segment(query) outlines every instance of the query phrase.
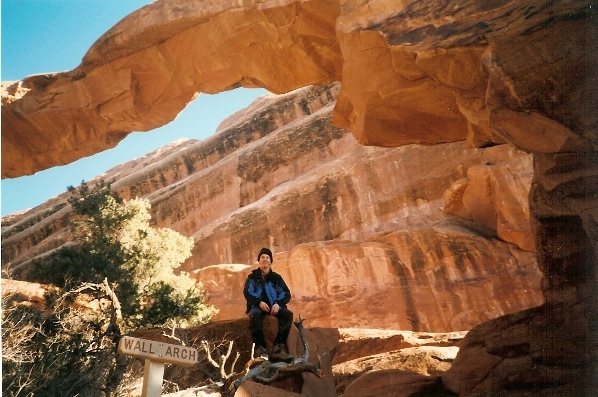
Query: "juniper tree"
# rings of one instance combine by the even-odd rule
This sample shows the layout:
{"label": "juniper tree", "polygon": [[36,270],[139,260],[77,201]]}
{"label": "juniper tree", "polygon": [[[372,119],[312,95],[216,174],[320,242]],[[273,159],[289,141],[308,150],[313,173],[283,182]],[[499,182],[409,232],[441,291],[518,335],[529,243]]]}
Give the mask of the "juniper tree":
{"label": "juniper tree", "polygon": [[[121,335],[139,327],[181,327],[208,322],[214,312],[213,308],[203,303],[200,287],[183,271],[175,272],[191,254],[193,240],[167,228],[155,228],[150,225],[150,203],[145,199],[122,200],[103,182],[92,189],[85,182],[77,188],[68,187],[73,196],[69,199],[74,215],[71,224],[73,239],[71,243],[35,262],[27,276],[27,280],[51,285],[54,292],[47,295],[47,308],[44,312],[34,308],[22,309],[13,298],[4,301],[2,320],[3,350],[10,348],[13,354],[6,359],[3,353],[3,392],[16,396],[69,396],[76,395],[99,396],[114,395],[123,376],[126,360],[116,354],[116,345]],[[33,337],[15,344],[11,342],[11,330],[24,325]]]}

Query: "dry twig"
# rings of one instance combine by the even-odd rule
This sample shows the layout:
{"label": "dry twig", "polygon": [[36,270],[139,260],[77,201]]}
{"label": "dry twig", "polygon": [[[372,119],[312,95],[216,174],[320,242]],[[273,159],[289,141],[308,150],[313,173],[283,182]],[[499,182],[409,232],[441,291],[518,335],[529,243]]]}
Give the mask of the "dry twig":
{"label": "dry twig", "polygon": [[254,351],[255,345],[252,346],[250,360],[246,363],[242,372],[234,372],[234,367],[240,355],[238,351],[228,372],[226,370],[226,363],[229,359],[232,353],[233,341],[230,341],[226,353],[221,355],[217,361],[212,355],[213,350],[209,342],[205,340],[201,341],[201,346],[206,353],[206,357],[209,363],[214,367],[219,370],[219,375],[222,382],[222,395],[227,395],[232,396],[244,381],[249,380],[264,384],[270,384],[276,381],[304,372],[310,372],[319,377],[323,377],[324,373],[320,368],[320,362],[316,365],[309,362],[309,345],[306,338],[303,323],[304,320],[300,313],[299,320],[293,323],[298,328],[304,349],[304,354],[289,363],[285,362],[271,362],[261,357],[254,357]]}
{"label": "dry twig", "polygon": [[[310,372],[321,378],[324,374],[320,367],[320,362],[316,365],[309,362],[309,345],[306,338],[303,323],[304,320],[299,313],[299,320],[293,323],[298,328],[304,349],[304,354],[300,357],[294,359],[291,363],[281,362],[272,362],[261,359],[263,362],[258,366],[251,369],[240,379],[234,382],[234,392],[245,381],[250,380],[264,384],[270,384],[274,382],[291,376],[295,374],[306,372]],[[253,359],[245,366],[247,368],[259,361]]]}

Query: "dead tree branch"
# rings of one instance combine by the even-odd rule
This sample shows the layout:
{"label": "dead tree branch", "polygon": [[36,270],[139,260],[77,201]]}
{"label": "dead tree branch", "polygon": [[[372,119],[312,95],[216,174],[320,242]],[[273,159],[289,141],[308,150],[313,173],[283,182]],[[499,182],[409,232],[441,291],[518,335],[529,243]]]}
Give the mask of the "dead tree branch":
{"label": "dead tree branch", "polygon": [[[264,384],[269,384],[275,381],[283,379],[299,373],[310,372],[319,377],[323,377],[324,373],[320,368],[320,362],[316,365],[308,362],[309,358],[309,345],[306,338],[303,323],[304,320],[299,313],[299,320],[293,323],[298,328],[304,349],[304,354],[300,357],[294,359],[291,363],[281,362],[277,362],[273,363],[269,361],[263,360],[262,364],[249,370],[242,378],[234,382],[234,392],[245,381],[250,380]],[[246,365],[246,369],[258,361],[253,359]]]}
{"label": "dead tree branch", "polygon": [[202,348],[206,353],[206,357],[209,363],[214,367],[219,370],[219,376],[225,390],[230,390],[232,383],[244,374],[233,372],[240,355],[238,351],[230,367],[230,372],[227,373],[226,368],[226,364],[231,354],[234,341],[230,340],[227,352],[219,357],[219,361],[216,361],[212,356],[212,349],[208,341],[204,340],[201,343]]}
{"label": "dead tree branch", "polygon": [[320,358],[318,355],[318,365],[309,362],[309,344],[305,335],[305,330],[303,326],[304,319],[299,313],[299,320],[293,323],[299,331],[304,350],[304,355],[296,358],[291,362],[272,362],[261,357],[254,357],[254,351],[255,345],[252,347],[250,359],[245,365],[243,372],[234,372],[235,365],[241,355],[237,352],[228,372],[226,370],[227,363],[232,353],[233,341],[229,341],[228,348],[225,354],[213,356],[213,353],[218,350],[213,348],[207,340],[202,340],[201,345],[206,354],[206,358],[209,364],[210,364],[219,371],[219,376],[222,383],[221,392],[223,396],[232,396],[244,381],[250,380],[263,384],[270,384],[276,381],[284,379],[294,375],[306,372],[310,372],[321,378],[324,374],[320,367]]}

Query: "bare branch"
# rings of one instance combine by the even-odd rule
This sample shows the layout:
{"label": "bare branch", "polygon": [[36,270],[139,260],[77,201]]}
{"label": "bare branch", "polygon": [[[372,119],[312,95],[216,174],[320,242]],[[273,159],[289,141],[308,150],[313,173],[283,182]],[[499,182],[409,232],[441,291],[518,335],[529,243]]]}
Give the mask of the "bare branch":
{"label": "bare branch", "polygon": [[106,277],[103,282],[105,287],[106,293],[110,298],[114,309],[114,315],[115,319],[111,322],[116,323],[119,329],[123,322],[122,312],[120,303],[117,296],[111,288]]}
{"label": "bare branch", "polygon": [[290,363],[282,362],[278,362],[272,363],[261,358],[262,363],[258,366],[251,369],[248,369],[254,364],[260,361],[254,358],[252,349],[251,359],[246,365],[246,374],[240,379],[234,382],[234,389],[229,392],[234,392],[244,382],[248,380],[252,380],[259,383],[265,384],[269,384],[275,381],[289,377],[295,374],[306,372],[310,372],[319,377],[323,377],[324,373],[320,368],[320,360],[317,365],[308,362],[309,356],[309,346],[303,325],[304,318],[299,313],[299,320],[293,323],[298,328],[304,349],[303,356],[296,358]]}
{"label": "bare branch", "polygon": [[262,357],[255,357],[255,344],[252,345],[250,356],[250,360],[246,363],[242,372],[234,372],[235,365],[240,356],[238,351],[228,373],[225,369],[226,363],[231,356],[233,349],[234,341],[229,341],[228,347],[226,353],[219,356],[219,363],[211,355],[216,351],[207,340],[202,340],[201,345],[206,354],[207,361],[218,370],[222,383],[221,391],[223,396],[232,396],[244,381],[251,380],[264,384],[270,384],[278,380],[286,378],[300,373],[309,372],[319,377],[323,377],[324,373],[320,368],[320,357],[318,354],[318,365],[309,362],[309,346],[303,325],[304,318],[299,313],[299,320],[294,322],[299,332],[304,349],[303,355],[294,359],[291,363],[285,362],[272,362]]}
{"label": "bare branch", "polygon": [[233,343],[232,339],[229,343],[229,346],[226,354],[221,356],[220,371],[220,372],[222,379],[228,379],[233,373],[234,367],[231,371],[231,374],[229,375],[226,374],[225,365],[232,351]]}
{"label": "bare branch", "polygon": [[204,340],[201,343],[202,347],[206,353],[206,357],[207,359],[214,367],[219,369],[220,367],[220,365],[212,358],[211,353],[211,352],[208,341]]}
{"label": "bare branch", "polygon": [[234,373],[234,369],[237,362],[240,356],[240,353],[238,352],[236,352],[236,356],[231,365],[230,373],[232,374]]}

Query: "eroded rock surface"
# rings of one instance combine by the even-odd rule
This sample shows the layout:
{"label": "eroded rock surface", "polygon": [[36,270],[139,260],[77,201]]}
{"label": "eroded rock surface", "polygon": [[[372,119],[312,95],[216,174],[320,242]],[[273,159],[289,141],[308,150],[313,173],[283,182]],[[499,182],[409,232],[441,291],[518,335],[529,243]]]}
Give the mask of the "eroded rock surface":
{"label": "eroded rock surface", "polygon": [[396,397],[425,396],[453,396],[444,390],[443,390],[441,378],[437,376],[433,377],[399,369],[385,369],[387,370],[369,371],[348,386],[343,395],[345,397]]}
{"label": "eroded rock surface", "polygon": [[325,84],[339,80],[342,61],[334,27],[341,5],[328,1],[270,1],[240,2],[213,0],[205,2],[167,0],[149,4],[123,20],[98,39],[83,58],[82,64],[73,71],[28,77],[24,81],[4,83],[2,87],[3,150],[2,175],[8,177],[32,173],[50,166],[65,164],[82,157],[113,147],[131,131],[147,131],[170,122],[199,93],[215,93],[239,87],[263,87],[272,92],[282,93],[311,84]]}
{"label": "eroded rock surface", "polygon": [[[182,266],[201,281],[212,302],[220,311],[218,319],[232,319],[245,317],[242,289],[248,269],[246,265],[218,265],[223,262],[253,264],[255,253],[268,240],[277,254],[274,267],[288,281],[294,296],[292,304],[318,327],[357,327],[427,331],[462,331],[501,315],[541,304],[540,277],[533,254],[501,240],[497,232],[501,211],[517,221],[510,229],[531,232],[524,207],[501,205],[500,194],[506,191],[524,198],[529,190],[531,166],[530,156],[504,145],[483,149],[469,149],[461,143],[393,148],[370,148],[359,145],[346,131],[330,125],[331,106],[337,85],[324,89],[314,87],[271,99],[205,142],[181,142],[139,161],[109,171],[104,177],[116,179],[112,186],[125,198],[143,195],[151,199],[154,224],[170,227],[195,238],[194,256]],[[25,274],[31,259],[68,241],[68,206],[52,205],[61,209],[45,218],[45,208],[23,215],[4,228],[3,261]],[[451,186],[480,168],[495,170],[484,178],[480,195],[472,211],[479,216],[468,221],[446,213],[443,197]],[[487,184],[495,184],[496,197],[485,194]]]}
{"label": "eroded rock surface", "polygon": [[[219,309],[218,320],[245,318],[242,291],[249,266],[255,261],[255,254],[267,240],[277,254],[274,266],[286,279],[293,292],[292,308],[302,312],[314,327],[358,327],[436,332],[467,330],[481,322],[542,303],[539,272],[534,254],[508,242],[509,230],[531,232],[524,199],[530,190],[531,156],[505,145],[482,149],[467,148],[463,143],[393,148],[363,147],[345,130],[331,126],[331,112],[338,85],[302,89],[289,94],[260,99],[233,123],[225,122],[217,134],[203,142],[182,141],[103,174],[124,199],[143,195],[151,201],[154,225],[173,228],[195,239],[194,255],[182,266],[202,283],[212,303]],[[3,263],[24,278],[33,259],[70,241],[69,209],[64,195],[25,214],[12,216],[3,226]],[[488,169],[482,183],[469,183],[469,194],[478,197],[471,210],[477,218],[463,219],[448,213],[443,195],[467,175],[475,181],[475,169]],[[521,205],[503,204],[506,191],[517,197],[510,200]],[[493,194],[486,194],[488,184],[494,187]]]}
{"label": "eroded rock surface", "polygon": [[[373,371],[384,371],[388,369],[402,369],[426,376],[428,381],[437,382],[439,376],[449,368],[463,337],[468,332],[432,333],[392,330],[319,328],[310,326],[304,330],[310,349],[310,362],[320,366],[326,377],[318,378],[310,373],[291,377],[266,386],[247,383],[238,390],[238,395],[300,395],[306,397],[336,396],[343,393],[350,384]],[[246,317],[241,319],[218,321],[186,329],[178,329],[173,336],[171,330],[158,329],[136,330],[130,335],[140,338],[195,347],[201,352],[196,366],[182,370],[176,366],[165,367],[164,379],[186,390],[164,395],[176,397],[220,396],[220,388],[208,379],[217,380],[219,371],[208,362],[203,349],[202,341],[209,341],[214,359],[217,348],[228,350],[228,342],[233,342],[232,353],[227,360],[226,371],[241,372],[245,363],[249,360],[252,346],[249,330],[249,321]],[[25,305],[38,305],[44,298],[48,286],[20,281],[2,279],[2,299],[10,298],[15,292],[20,293],[19,302]],[[128,380],[123,386],[123,391],[133,397],[140,396],[142,388],[143,363],[134,359],[129,366]],[[263,321],[267,349],[271,349],[277,332],[278,323],[274,316],[266,316]],[[293,326],[288,341],[289,350],[296,358],[304,353],[298,330]],[[234,357],[238,351],[240,357],[233,366]],[[101,310],[97,307],[87,306],[91,310]]]}
{"label": "eroded rock surface", "polygon": [[342,363],[333,367],[333,373],[335,377],[336,390],[338,395],[342,395],[348,386],[366,374],[371,371],[400,370],[422,375],[431,378],[432,383],[437,382],[437,377],[448,370],[458,351],[458,347],[426,347],[421,347],[407,348],[402,350],[386,352],[378,355],[373,355]]}
{"label": "eroded rock surface", "polygon": [[[473,2],[403,2],[381,0],[369,5],[361,0],[259,1],[236,2],[216,0],[204,2],[162,0],[151,3],[128,16],[97,40],[74,71],[27,77],[24,81],[2,83],[3,144],[2,177],[14,177],[72,161],[114,146],[131,131],[146,131],[170,122],[197,93],[214,93],[238,87],[262,87],[279,94],[307,85],[342,81],[342,90],[335,111],[336,125],[348,127],[361,143],[382,146],[395,146],[410,143],[436,143],[467,139],[477,145],[489,142],[512,142],[525,149],[546,152],[587,149],[596,150],[596,115],[591,104],[597,97],[585,88],[585,80],[595,78],[595,49],[590,38],[596,30],[590,1],[543,2],[503,1],[483,5]],[[579,32],[575,40],[560,32]]]}
{"label": "eroded rock surface", "polygon": [[[461,351],[454,362],[452,367],[443,377],[446,386],[460,395],[484,395],[496,390],[513,390],[512,395],[519,395],[551,396],[556,395],[591,396],[598,388],[598,378],[592,363],[595,359],[593,352],[588,346],[596,343],[596,339],[591,341],[592,329],[596,325],[597,317],[594,312],[589,315],[592,322],[587,321],[588,315],[581,312],[587,306],[581,302],[575,305],[561,304],[556,307],[547,305],[512,314],[486,322],[470,331],[461,344]],[[524,394],[527,389],[531,394]],[[522,389],[519,394],[516,389]],[[558,318],[559,323],[553,322]]]}
{"label": "eroded rock surface", "polygon": [[1,283],[2,298],[10,298],[10,299],[28,306],[34,306],[41,309],[45,308],[46,304],[45,296],[47,291],[47,286],[37,283],[31,283],[24,281],[2,278]]}
{"label": "eroded rock surface", "polygon": [[[462,331],[501,315],[541,304],[542,298],[539,291],[540,275],[536,268],[533,254],[519,251],[506,244],[489,243],[460,225],[442,227],[417,229],[380,236],[379,241],[359,243],[347,242],[309,243],[298,245],[290,251],[275,256],[273,269],[282,275],[292,291],[293,298],[289,306],[293,311],[302,313],[315,326],[326,327],[396,329],[433,332]],[[220,309],[217,319],[230,319],[244,316],[244,300],[241,289],[251,268],[247,266],[216,265],[204,268],[194,273],[210,296],[210,302]]]}
{"label": "eroded rock surface", "polygon": [[[502,338],[509,341],[523,334],[542,341],[559,341],[559,347],[536,350],[532,359],[523,348],[522,359],[495,368],[476,384],[451,384],[459,390],[494,390],[558,392],[551,380],[570,375],[572,391],[587,392],[584,376],[595,373],[598,365],[597,279],[598,223],[598,123],[596,82],[598,75],[596,8],[591,1],[401,2],[386,0],[228,2],[215,0],[208,2],[155,1],[122,21],[96,42],[77,69],[70,72],[35,76],[2,86],[2,177],[24,175],[112,147],[131,130],[148,130],[172,120],[197,92],[216,92],[240,86],[263,86],[274,92],[286,92],[305,85],[342,82],[329,131],[346,126],[361,143],[380,146],[448,142],[464,139],[473,147],[505,142],[534,154],[534,170],[529,207],[546,302],[533,317],[546,328],[525,325],[522,333],[517,317],[505,316]],[[222,261],[263,241],[289,251],[283,236],[311,228],[286,229],[278,234],[273,226],[243,234],[248,223],[270,221],[251,201],[263,197],[261,208],[288,210],[281,198],[295,199],[260,175],[242,171],[238,176],[255,182],[234,194],[246,210],[233,212],[219,231],[215,224],[193,236],[199,241],[210,236],[239,235],[218,245],[214,239],[206,256],[220,263],[250,263],[245,260]],[[297,219],[310,219],[315,236],[339,237],[343,232],[369,241],[379,233],[383,212],[369,213],[365,205],[350,212],[336,204],[342,215],[335,218],[329,195],[349,197],[351,176],[341,182],[331,178],[305,185],[305,193],[330,199],[308,200],[302,210],[290,213]],[[467,174],[465,168],[445,179],[454,212],[486,225],[508,226],[510,217],[500,213],[501,195],[479,195],[490,186],[488,168]],[[24,234],[30,242],[19,246],[14,235],[24,231],[25,222],[13,228],[6,258],[33,256],[64,243],[55,232],[64,229],[67,209],[58,205],[48,210],[42,230],[47,247],[26,253],[39,238]],[[409,196],[398,223],[425,226],[431,201],[417,193]],[[198,223],[183,221],[182,212],[172,210],[163,222],[183,231],[199,232]],[[464,367],[477,365],[476,343],[466,344],[457,359]],[[245,161],[263,165],[268,156],[248,155],[222,169],[222,175],[228,175]],[[516,229],[501,236],[531,251],[529,240]],[[548,382],[535,383],[537,362],[552,371]],[[369,163],[371,152],[363,151],[351,173],[359,174]],[[482,345],[494,337],[484,326],[473,341]],[[354,231],[350,221],[362,216],[370,231]],[[328,165],[321,153],[308,161]],[[483,212],[477,213],[471,206],[481,198]],[[297,148],[306,139],[300,133],[293,141]],[[313,122],[326,122],[322,112]],[[577,321],[570,321],[569,313],[579,314]],[[368,199],[377,194],[361,189]],[[381,389],[393,391],[392,385],[380,385]],[[487,214],[491,208],[498,213],[496,218]],[[579,361],[579,350],[586,352]]]}
{"label": "eroded rock surface", "polygon": [[[338,240],[364,241],[379,233],[417,226],[429,226],[452,217],[447,215],[442,197],[452,184],[466,176],[470,168],[494,163],[496,172],[486,180],[501,190],[510,189],[524,207],[500,205],[500,211],[517,220],[516,224],[501,229],[498,237],[507,240],[509,230],[531,232],[523,198],[527,196],[530,184],[531,156],[504,145],[483,149],[468,148],[462,143],[424,147],[378,148],[361,146],[344,130],[332,126],[330,114],[338,86],[333,85],[326,87],[312,87],[281,96],[261,99],[249,108],[244,116],[204,141],[181,141],[111,170],[102,175],[123,198],[146,197],[152,202],[153,224],[172,228],[195,239],[194,256],[184,265],[187,271],[222,263],[254,263],[254,253],[264,243],[260,236],[272,241],[274,251],[290,250],[300,242]],[[65,243],[69,238],[67,194],[63,194],[26,213],[3,218],[3,263],[17,267],[33,258]],[[477,212],[489,218],[498,216],[493,206],[502,204],[490,196]],[[498,217],[492,224],[500,224]],[[496,234],[488,230],[488,236]]]}
{"label": "eroded rock surface", "polygon": [[372,355],[409,348],[422,346],[437,347],[453,347],[459,344],[468,331],[464,331],[447,333],[427,333],[406,331],[356,328],[352,329],[345,328],[339,329],[340,341],[339,345],[335,350],[335,354],[333,362],[334,365]]}

